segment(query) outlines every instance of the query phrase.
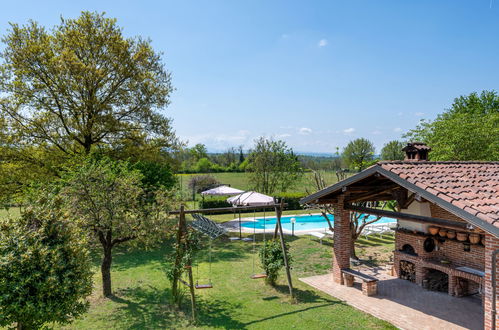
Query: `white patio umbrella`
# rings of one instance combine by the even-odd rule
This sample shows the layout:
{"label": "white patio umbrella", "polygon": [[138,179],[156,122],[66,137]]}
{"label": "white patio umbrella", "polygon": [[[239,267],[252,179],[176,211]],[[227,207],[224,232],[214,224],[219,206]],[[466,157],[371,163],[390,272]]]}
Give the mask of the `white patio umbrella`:
{"label": "white patio umbrella", "polygon": [[[274,204],[274,198],[254,191],[248,191],[241,194],[227,198],[227,202],[233,205],[234,207],[239,206],[261,206],[270,205]],[[239,223],[240,239],[242,235],[241,230],[241,215],[239,211]]]}
{"label": "white patio umbrella", "polygon": [[237,195],[243,193],[244,191],[234,188],[224,185],[214,188],[201,192],[201,195],[206,196],[204,195],[219,196],[226,196]]}
{"label": "white patio umbrella", "polygon": [[235,196],[229,197],[226,201],[235,206],[259,206],[272,205],[274,202],[274,198],[254,191],[248,191]]}

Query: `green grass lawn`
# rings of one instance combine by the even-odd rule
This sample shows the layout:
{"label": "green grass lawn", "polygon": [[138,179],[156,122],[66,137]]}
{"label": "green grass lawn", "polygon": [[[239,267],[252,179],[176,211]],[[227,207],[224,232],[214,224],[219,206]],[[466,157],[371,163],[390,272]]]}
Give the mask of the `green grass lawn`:
{"label": "green grass lawn", "polygon": [[[198,302],[198,323],[190,322],[190,307],[187,293],[182,311],[175,310],[169,306],[170,286],[164,272],[163,259],[170,249],[167,243],[150,251],[120,248],[115,248],[112,272],[114,296],[108,300],[101,296],[100,251],[93,252],[95,276],[93,293],[89,299],[91,304],[88,312],[69,326],[55,328],[72,329],[256,329],[287,329],[291,328],[322,329],[396,329],[389,324],[357,310],[334,298],[316,291],[297,278],[327,273],[331,266],[332,241],[325,239],[323,245],[308,236],[296,237],[286,236],[294,260],[292,274],[297,302],[291,302],[287,294],[287,287],[283,270],[275,288],[265,285],[264,280],[251,280],[249,275],[260,272],[258,257],[253,253],[254,245],[249,242],[231,242],[220,239],[213,242],[211,279],[215,288],[196,291]],[[357,249],[358,255],[372,265],[386,262],[393,249],[393,235],[358,240]],[[202,283],[208,280],[208,254],[205,248],[197,257],[199,266],[194,268],[194,278]],[[211,216],[215,221],[225,221],[231,219],[233,214]],[[306,213],[310,211],[286,211],[286,214]],[[18,209],[11,209],[9,214],[18,215]],[[258,235],[257,249],[263,238]],[[0,216],[7,216],[7,211],[1,210]]]}
{"label": "green grass lawn", "polygon": [[[288,299],[284,271],[280,276],[277,287],[273,288],[265,285],[263,280],[252,280],[248,277],[254,272],[260,272],[257,257],[253,271],[253,244],[246,242],[229,242],[225,240],[216,240],[213,244],[212,280],[214,289],[196,290],[199,316],[197,324],[190,323],[189,301],[187,294],[183,312],[174,311],[168,304],[170,291],[169,284],[164,275],[162,261],[168,250],[168,245],[164,244],[161,248],[150,251],[116,249],[114,256],[114,262],[112,270],[114,297],[110,299],[101,298],[101,281],[99,272],[95,276],[95,286],[90,309],[85,315],[66,328],[89,329],[217,329],[333,329],[363,329],[370,328],[395,329],[391,325],[353,308],[336,299],[318,292],[297,280],[301,277],[327,273],[330,267],[332,246],[330,241],[325,241],[323,245],[307,237],[287,237],[294,260],[292,275],[298,303],[293,303]],[[202,283],[208,279],[208,255],[206,251],[197,256],[200,262],[199,269],[194,268],[194,278]],[[360,250],[393,246],[393,241],[389,236],[378,240],[372,240]],[[98,271],[98,255],[96,255],[95,270]]]}

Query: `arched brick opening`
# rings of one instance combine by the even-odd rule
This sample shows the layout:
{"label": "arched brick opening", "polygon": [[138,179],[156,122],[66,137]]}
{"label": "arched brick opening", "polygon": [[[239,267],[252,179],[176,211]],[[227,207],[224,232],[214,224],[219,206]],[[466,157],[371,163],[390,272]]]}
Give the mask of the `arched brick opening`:
{"label": "arched brick opening", "polygon": [[433,291],[443,292],[448,293],[449,291],[449,275],[442,271],[436,269],[430,268],[424,268],[423,271],[424,276],[422,282],[423,288]]}

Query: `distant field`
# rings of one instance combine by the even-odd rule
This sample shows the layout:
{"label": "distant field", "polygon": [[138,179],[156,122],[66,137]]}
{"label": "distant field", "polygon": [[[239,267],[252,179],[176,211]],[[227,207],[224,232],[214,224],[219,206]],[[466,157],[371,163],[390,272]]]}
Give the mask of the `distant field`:
{"label": "distant field", "polygon": [[[211,175],[219,180],[222,184],[226,184],[238,189],[245,190],[250,190],[253,188],[249,178],[249,173],[205,173]],[[313,174],[307,171],[299,183],[289,190],[289,192],[302,192],[307,193],[316,191],[315,185],[313,181]],[[182,188],[182,193],[189,197],[193,194],[188,188],[188,182],[192,176],[201,175],[204,174],[178,174],[179,182]],[[337,182],[336,174],[333,171],[325,173],[325,179],[328,184],[333,184]]]}

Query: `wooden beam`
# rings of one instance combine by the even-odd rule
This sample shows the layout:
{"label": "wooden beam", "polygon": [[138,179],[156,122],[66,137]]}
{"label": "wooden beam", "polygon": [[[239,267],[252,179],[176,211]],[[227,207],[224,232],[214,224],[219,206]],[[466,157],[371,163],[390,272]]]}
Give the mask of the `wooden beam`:
{"label": "wooden beam", "polygon": [[399,187],[400,186],[394,185],[388,188],[384,187],[382,189],[376,190],[366,194],[353,196],[350,198],[346,198],[345,201],[348,202],[352,202],[368,200],[373,197],[376,197],[377,195],[381,195],[387,192],[391,193],[391,191]]}
{"label": "wooden beam", "polygon": [[398,186],[393,184],[387,185],[378,185],[374,184],[372,185],[352,186],[343,187],[346,189],[343,191],[358,192],[366,192],[373,191],[373,189],[379,190],[383,190],[395,187],[397,187]]}
{"label": "wooden beam", "polygon": [[363,207],[353,205],[349,204],[345,204],[344,209],[373,215],[393,218],[402,220],[406,220],[416,222],[428,224],[434,224],[459,230],[467,230],[467,223],[444,219],[430,217],[397,212],[383,210]]}
{"label": "wooden beam", "polygon": [[[252,210],[265,209],[274,208],[280,204],[269,204],[271,205],[253,206],[244,206],[230,207],[216,208],[198,209],[188,210],[184,210],[183,214],[191,214],[195,213],[204,214],[208,213],[225,212],[225,211],[230,212],[246,210]],[[180,214],[180,211],[170,211],[169,214],[173,215],[177,215]],[[288,204],[284,204],[285,207]]]}

